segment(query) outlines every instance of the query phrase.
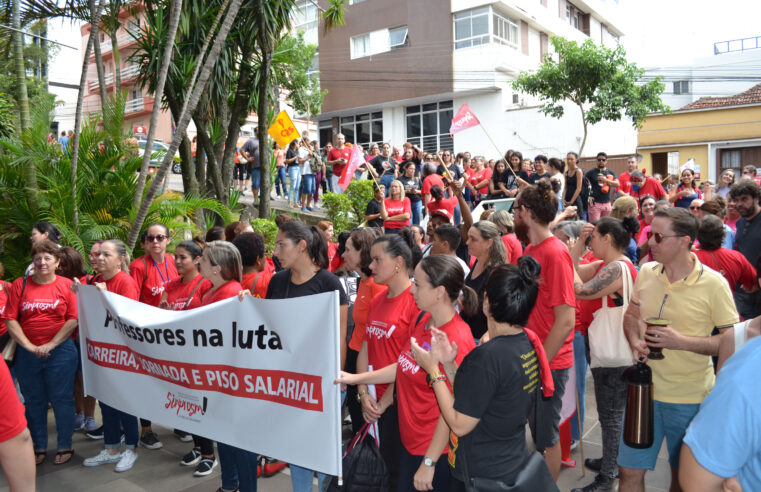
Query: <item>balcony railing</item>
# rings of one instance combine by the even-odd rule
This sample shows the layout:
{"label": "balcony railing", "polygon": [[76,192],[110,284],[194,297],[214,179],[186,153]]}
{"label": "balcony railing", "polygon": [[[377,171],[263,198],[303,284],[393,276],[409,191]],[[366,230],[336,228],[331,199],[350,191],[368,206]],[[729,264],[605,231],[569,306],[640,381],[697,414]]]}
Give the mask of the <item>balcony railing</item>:
{"label": "balcony railing", "polygon": [[[118,46],[123,46],[130,43],[134,41],[134,38],[132,34],[139,36],[141,32],[139,28],[132,27],[127,30],[127,32],[121,31],[117,34],[117,40]],[[101,52],[105,53],[112,50],[112,43],[110,37],[106,36],[100,44],[101,48]],[[94,54],[90,55],[94,57]]]}
{"label": "balcony railing", "polygon": [[122,80],[127,80],[136,76],[137,76],[140,70],[138,65],[134,64],[131,64],[126,67],[121,69],[120,75]]}
{"label": "balcony railing", "polygon": [[[90,91],[94,91],[99,89],[99,83],[97,79],[97,78],[94,80],[92,80],[88,82],[89,88]],[[114,77],[113,73],[109,73],[105,75],[104,80],[105,85],[108,86],[113,83]]]}
{"label": "balcony railing", "polygon": [[140,98],[130,99],[126,101],[124,110],[125,114],[133,113],[144,110],[144,97],[138,97]]}

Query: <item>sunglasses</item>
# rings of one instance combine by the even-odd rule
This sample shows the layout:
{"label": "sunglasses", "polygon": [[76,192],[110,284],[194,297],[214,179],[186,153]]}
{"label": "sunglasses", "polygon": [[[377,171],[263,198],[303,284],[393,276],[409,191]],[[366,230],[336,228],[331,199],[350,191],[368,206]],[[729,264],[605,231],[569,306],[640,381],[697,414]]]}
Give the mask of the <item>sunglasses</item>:
{"label": "sunglasses", "polygon": [[608,160],[604,158],[603,158],[598,158],[597,161],[600,162],[604,162]]}
{"label": "sunglasses", "polygon": [[689,209],[692,210],[699,210],[702,208],[699,206],[690,206]]}
{"label": "sunglasses", "polygon": [[159,234],[161,235],[151,236],[146,236],[146,242],[152,242],[156,241],[160,242],[165,240],[169,238],[169,236],[163,235]]}
{"label": "sunglasses", "polygon": [[681,237],[685,235],[666,235],[659,233],[653,233],[652,231],[648,231],[647,236],[648,240],[654,237],[657,244],[660,244],[664,238],[673,237]]}

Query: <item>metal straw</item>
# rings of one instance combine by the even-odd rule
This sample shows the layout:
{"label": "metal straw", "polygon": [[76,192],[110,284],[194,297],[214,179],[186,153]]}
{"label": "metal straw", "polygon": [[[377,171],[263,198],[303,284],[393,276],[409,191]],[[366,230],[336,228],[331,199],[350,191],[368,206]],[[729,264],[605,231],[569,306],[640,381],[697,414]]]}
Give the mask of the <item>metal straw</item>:
{"label": "metal straw", "polygon": [[661,319],[662,319],[663,309],[664,311],[665,304],[669,296],[669,295],[667,292],[664,296],[664,298],[661,306],[660,309],[658,318]]}

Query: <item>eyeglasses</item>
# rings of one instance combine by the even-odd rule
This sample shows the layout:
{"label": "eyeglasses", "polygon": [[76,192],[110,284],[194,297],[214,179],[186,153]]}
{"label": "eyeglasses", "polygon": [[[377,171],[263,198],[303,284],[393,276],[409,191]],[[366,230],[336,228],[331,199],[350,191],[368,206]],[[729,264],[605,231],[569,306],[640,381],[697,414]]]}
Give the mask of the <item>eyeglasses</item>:
{"label": "eyeglasses", "polygon": [[597,158],[598,163],[599,162],[604,162],[608,160],[604,158],[603,158]]}
{"label": "eyeglasses", "polygon": [[653,233],[652,231],[648,231],[647,236],[648,240],[654,237],[657,244],[660,244],[664,238],[673,237],[680,237],[685,236],[681,234],[677,235],[666,235],[659,233]]}
{"label": "eyeglasses", "polygon": [[159,234],[161,235],[151,236],[146,236],[146,242],[152,242],[156,241],[161,242],[169,238],[169,236],[163,235]]}
{"label": "eyeglasses", "polygon": [[690,206],[689,209],[692,210],[699,210],[702,208],[699,206]]}

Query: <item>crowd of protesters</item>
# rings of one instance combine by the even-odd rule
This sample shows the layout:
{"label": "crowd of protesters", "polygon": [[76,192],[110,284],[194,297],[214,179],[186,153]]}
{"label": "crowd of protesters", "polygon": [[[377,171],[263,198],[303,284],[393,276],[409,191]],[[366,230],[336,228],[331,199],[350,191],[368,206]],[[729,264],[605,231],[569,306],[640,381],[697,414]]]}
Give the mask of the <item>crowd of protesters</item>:
{"label": "crowd of protesters", "polygon": [[[273,256],[267,256],[264,238],[243,221],[210,229],[204,238],[177,242],[164,224],[149,224],[140,239],[144,255],[132,260],[126,247],[118,238],[96,242],[86,260],[73,248],[60,246],[60,232],[52,223],[39,222],[31,232],[31,263],[24,276],[0,286],[0,308],[7,336],[18,344],[12,373],[0,368],[0,385],[5,413],[0,430],[0,458],[12,490],[34,490],[35,468],[47,459],[47,410],[54,409],[57,439],[55,465],[67,464],[73,457],[72,434],[78,430],[105,443],[102,452],[83,461],[85,466],[113,465],[120,473],[136,465],[139,447],[155,450],[163,445],[151,422],[100,402],[102,425],[96,424],[95,400],[82,393],[76,295],[79,284],[89,284],[161,309],[188,310],[237,296],[284,299],[331,291],[339,291],[341,383],[354,432],[367,423],[379,423],[380,451],[392,490],[478,491],[477,483],[530,484],[541,475],[556,481],[562,467],[561,414],[564,393],[575,391],[579,407],[571,428],[574,442],[583,437],[586,374],[590,356],[588,327],[602,308],[628,305],[621,327],[634,357],[648,362],[654,379],[654,444],[640,450],[621,440],[627,387],[621,376],[626,366],[591,368],[603,451],[583,464],[597,473],[593,481],[573,491],[611,491],[643,491],[647,470],[653,470],[665,437],[671,471],[671,490],[753,490],[761,481],[759,378],[751,376],[761,369],[759,340],[761,307],[758,271],[761,248],[761,189],[750,175],[736,180],[732,169],[723,171],[718,185],[697,183],[692,169],[684,169],[673,186],[640,170],[635,156],[628,159],[626,172],[619,175],[607,167],[607,154],[599,152],[594,169],[580,169],[578,156],[525,158],[513,150],[498,160],[447,151],[428,153],[409,143],[399,149],[374,145],[356,176],[375,180],[375,196],[367,206],[366,223],[335,238],[332,222],[311,225],[281,214]],[[303,210],[309,209],[319,185],[341,193],[337,180],[348,160],[346,140],[340,135],[318,164],[317,144],[296,140],[282,156],[290,187],[278,168],[279,192]],[[193,446],[180,462],[204,477],[221,464],[221,491],[253,491],[263,466],[278,464],[249,451],[217,442],[175,428],[173,435]],[[292,463],[290,472],[294,491],[312,490],[315,472]],[[669,319],[669,324],[645,329],[645,318]],[[478,218],[471,213],[480,202],[487,204]],[[257,151],[250,145],[242,149],[245,159]],[[662,351],[663,360],[649,359],[653,350]],[[532,469],[536,449],[542,466]],[[321,487],[330,478],[317,473]],[[11,377],[18,381],[22,405]],[[567,384],[574,370],[576,387]]]}

